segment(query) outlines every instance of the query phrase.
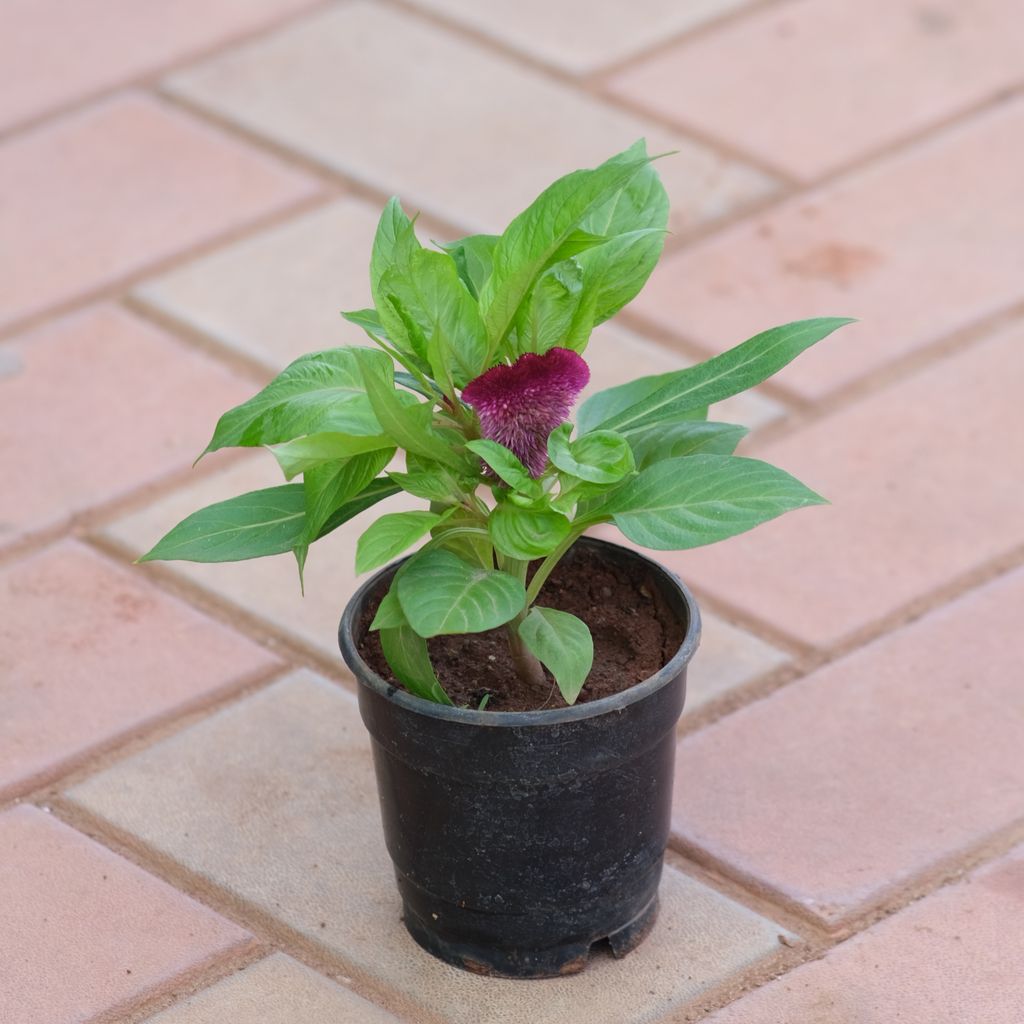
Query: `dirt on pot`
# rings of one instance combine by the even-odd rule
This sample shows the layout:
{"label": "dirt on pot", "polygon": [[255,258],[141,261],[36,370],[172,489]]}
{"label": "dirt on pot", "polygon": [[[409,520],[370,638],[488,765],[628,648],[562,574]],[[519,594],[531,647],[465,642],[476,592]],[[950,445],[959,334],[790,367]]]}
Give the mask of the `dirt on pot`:
{"label": "dirt on pot", "polygon": [[[656,584],[642,567],[612,565],[600,558],[595,550],[577,547],[564,557],[541,591],[537,604],[573,613],[589,625],[594,641],[594,666],[576,703],[583,703],[619,693],[655,674],[671,659],[681,644],[686,623],[678,622],[663,600]],[[456,706],[477,708],[488,694],[486,710],[498,712],[550,709],[567,706],[550,676],[545,690],[530,687],[517,677],[511,661],[504,627],[482,633],[437,637],[427,641],[431,659],[439,679]],[[382,653],[378,635],[367,631],[383,593],[370,600],[359,626],[361,656],[379,676],[398,685]]]}

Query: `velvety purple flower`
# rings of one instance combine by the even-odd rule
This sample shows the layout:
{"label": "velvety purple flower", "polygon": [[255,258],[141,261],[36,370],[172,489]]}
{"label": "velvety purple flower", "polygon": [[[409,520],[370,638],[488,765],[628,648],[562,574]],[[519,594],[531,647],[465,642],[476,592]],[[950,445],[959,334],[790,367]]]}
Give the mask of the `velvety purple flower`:
{"label": "velvety purple flower", "polygon": [[539,477],[547,465],[547,441],[551,432],[565,420],[577,396],[589,381],[590,373],[586,363],[576,352],[563,348],[553,348],[541,355],[526,352],[511,365],[498,364],[468,383],[462,392],[462,399],[478,413],[483,437],[498,442],[513,452],[527,468],[533,477]]}

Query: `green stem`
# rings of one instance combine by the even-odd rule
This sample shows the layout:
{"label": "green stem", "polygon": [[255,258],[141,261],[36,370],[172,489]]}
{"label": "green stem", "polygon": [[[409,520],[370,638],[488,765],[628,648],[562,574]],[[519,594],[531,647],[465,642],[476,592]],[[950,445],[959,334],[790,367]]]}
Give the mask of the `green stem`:
{"label": "green stem", "polygon": [[558,563],[584,531],[586,527],[582,527],[571,532],[544,560],[538,568],[533,577],[527,590],[527,609],[531,606],[538,596],[541,589]]}

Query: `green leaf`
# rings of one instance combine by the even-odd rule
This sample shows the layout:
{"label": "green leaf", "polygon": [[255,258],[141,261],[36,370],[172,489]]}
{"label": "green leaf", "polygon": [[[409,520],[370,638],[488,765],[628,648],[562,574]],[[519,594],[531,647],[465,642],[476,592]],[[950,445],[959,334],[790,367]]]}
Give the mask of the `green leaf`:
{"label": "green leaf", "polygon": [[[644,377],[596,393],[582,403],[576,415],[577,427],[581,434],[597,429],[602,422],[609,421],[617,414],[636,405],[672,381],[678,370]],[[701,420],[707,417],[709,407],[705,406],[683,412],[670,418],[674,422],[680,420]],[[631,427],[620,430],[627,437],[633,430],[648,429],[644,427]]]}
{"label": "green leaf", "polygon": [[[610,416],[603,413],[597,425],[622,431],[678,418],[680,413],[707,406],[753,387],[772,375],[809,347],[853,320],[846,318],[817,318],[795,322],[768,330],[727,351],[700,364],[655,378],[659,385],[643,397]],[[626,388],[632,398],[645,378],[592,396],[581,408],[580,417],[590,423],[596,419],[593,407],[622,402],[616,392]]]}
{"label": "green leaf", "polygon": [[394,447],[355,456],[345,461],[325,464],[306,471],[303,483],[306,507],[306,522],[302,540],[307,545],[322,534],[323,527],[333,516],[336,510],[361,494],[393,457]]}
{"label": "green leaf", "polygon": [[450,515],[450,511],[441,514],[425,511],[411,511],[382,515],[358,538],[356,556],[356,574],[363,574],[388,563],[414,544]]}
{"label": "green leaf", "polygon": [[680,550],[716,542],[748,530],[787,511],[825,502],[820,496],[783,471],[764,462],[731,456],[697,455],[656,462],[613,493],[594,515],[595,521],[611,519],[628,539],[649,549]]}
{"label": "green leaf", "polygon": [[393,368],[390,360],[384,365],[374,360],[366,359],[363,364],[363,382],[373,410],[383,432],[399,446],[408,451],[456,469],[464,469],[465,465],[453,448],[432,426],[432,405],[428,403],[407,404],[399,395],[413,398],[406,392],[397,392],[394,385]]}
{"label": "green leaf", "polygon": [[396,678],[414,695],[436,703],[451,705],[452,702],[445,692],[432,667],[425,640],[419,636],[408,626],[380,629],[380,637],[383,653]]}
{"label": "green leaf", "polygon": [[413,557],[396,581],[399,601],[408,621],[417,634],[423,637],[439,635],[482,632],[499,626],[510,620],[522,610],[526,601],[525,588],[519,580],[503,572],[488,570],[472,566],[447,550],[432,549]]}
{"label": "green leaf", "polygon": [[340,505],[331,513],[329,518],[321,527],[315,539],[325,536],[341,525],[382,500],[400,492],[398,488],[382,477],[373,481],[354,497]]}
{"label": "green leaf", "polygon": [[356,455],[390,448],[394,452],[394,443],[384,435],[366,436],[356,436],[333,432],[325,432],[311,435],[276,445],[268,446],[288,480],[299,474],[327,463],[350,458]]}
{"label": "green leaf", "polygon": [[[415,339],[414,350],[434,366],[436,361],[431,356],[431,340],[439,336],[444,342],[445,362],[456,385],[460,387],[481,373],[485,367],[488,351],[486,331],[476,302],[459,277],[454,260],[444,253],[420,249],[411,255],[407,263],[390,268],[382,278],[380,290],[394,308],[400,310],[410,338]],[[439,383],[444,379],[434,371]]]}
{"label": "green leaf", "polygon": [[[584,228],[609,237],[607,242],[582,254],[579,261],[583,271],[592,325],[606,321],[636,296],[654,269],[663,249],[669,213],[669,199],[653,164],[646,164],[618,194],[584,222]],[[635,157],[647,157],[646,148],[642,140],[628,151]]]}
{"label": "green leaf", "polygon": [[481,290],[492,270],[494,249],[500,236],[480,234],[466,237],[450,243],[435,243],[453,258],[458,274],[474,298],[478,298]]}
{"label": "green leaf", "polygon": [[398,601],[397,594],[392,586],[381,601],[369,629],[373,631],[390,628],[395,628],[409,625]]}
{"label": "green leaf", "polygon": [[516,491],[534,499],[540,498],[543,492],[540,483],[529,475],[529,471],[513,452],[497,442],[485,438],[466,442],[465,447],[480,457],[497,475],[503,482]]}
{"label": "green leaf", "polygon": [[364,436],[381,434],[381,427],[375,418],[363,384],[362,365],[391,366],[391,361],[383,352],[364,348],[338,348],[299,357],[253,398],[227,412],[220,418],[213,436],[203,454],[229,446],[252,446],[276,444],[301,436],[328,431]]}
{"label": "green leaf", "polygon": [[381,279],[394,266],[406,266],[413,253],[421,248],[415,234],[414,223],[406,216],[397,197],[391,197],[385,206],[378,224],[371,252],[370,273],[371,292],[376,306],[379,300]]}
{"label": "green leaf", "polygon": [[287,484],[272,488],[250,492],[206,507],[188,516],[170,531],[147,553],[137,560],[141,562],[156,560],[183,560],[197,562],[218,562],[242,560],[282,553],[293,548],[301,536],[305,519],[305,504],[302,484]]}
{"label": "green leaf", "polygon": [[565,516],[553,511],[523,508],[510,503],[500,503],[488,517],[488,531],[495,548],[504,555],[521,560],[528,560],[549,555],[571,532],[571,525]]}
{"label": "green leaf", "polygon": [[592,667],[594,654],[593,639],[586,623],[569,613],[554,609],[535,606],[519,626],[519,635],[529,650],[552,674],[566,703],[570,705],[574,704]]}
{"label": "green leaf", "polygon": [[575,261],[566,261],[556,264],[541,276],[527,302],[522,305],[516,328],[516,355],[528,352],[542,354],[557,346],[565,347],[582,297],[583,277],[581,269]]}
{"label": "green leaf", "polygon": [[539,276],[551,263],[563,257],[560,251],[573,236],[582,231],[582,224],[620,192],[648,161],[646,157],[633,159],[622,153],[593,170],[575,171],[552,184],[524,211],[511,222],[494,249],[492,273],[480,292],[480,307],[492,346],[499,345],[513,325],[520,307]]}
{"label": "green leaf", "polygon": [[604,430],[587,433],[573,441],[569,440],[573,425],[566,423],[552,431],[548,439],[548,453],[552,463],[562,472],[578,479],[597,484],[609,484],[617,482],[634,470],[634,456],[629,444],[625,438],[611,431]]}
{"label": "green leaf", "polygon": [[700,454],[731,455],[748,431],[744,426],[727,423],[682,420],[678,422],[659,424],[632,432],[626,436],[638,468],[642,469],[655,462],[670,458]]}
{"label": "green leaf", "polygon": [[456,487],[448,472],[440,466],[429,469],[425,468],[416,471],[404,472],[390,471],[388,477],[403,490],[417,497],[430,501],[451,501],[455,495]]}
{"label": "green leaf", "polygon": [[372,308],[352,311],[341,311],[342,317],[362,329],[373,338],[388,340],[384,327],[376,310]]}

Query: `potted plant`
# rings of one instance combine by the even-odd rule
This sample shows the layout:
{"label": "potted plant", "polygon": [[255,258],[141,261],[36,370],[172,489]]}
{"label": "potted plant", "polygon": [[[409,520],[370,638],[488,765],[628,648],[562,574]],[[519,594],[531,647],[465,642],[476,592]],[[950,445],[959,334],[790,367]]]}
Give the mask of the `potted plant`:
{"label": "potted plant", "polygon": [[677,578],[633,550],[583,536],[594,525],[612,523],[637,546],[681,550],[731,537],[773,517],[824,500],[778,468],[733,454],[744,428],[706,420],[709,405],[759,383],[848,320],[813,319],[771,329],[697,366],[621,384],[592,396],[567,420],[590,374],[584,356],[591,330],[635,297],[660,257],[669,202],[642,141],[595,168],[570,173],[548,188],[499,235],[475,235],[427,249],[395,198],[384,208],[369,261],[373,308],[342,314],[365,330],[374,347],[329,349],[298,358],[256,396],[222,416],[206,451],[232,446],[268,446],[290,483],[227,500],[196,512],[170,531],[143,559],[236,560],[293,551],[301,575],[310,544],[399,490],[424,500],[426,508],[379,515],[357,541],[357,570],[371,575],[344,610],[339,633],[341,652],[358,682],[361,712],[372,737],[385,832],[411,934],[432,953],[471,970],[518,978],[579,971],[597,940],[623,956],[652,925],[668,826],[676,722],[683,705],[686,667],[699,643],[700,613]]}

